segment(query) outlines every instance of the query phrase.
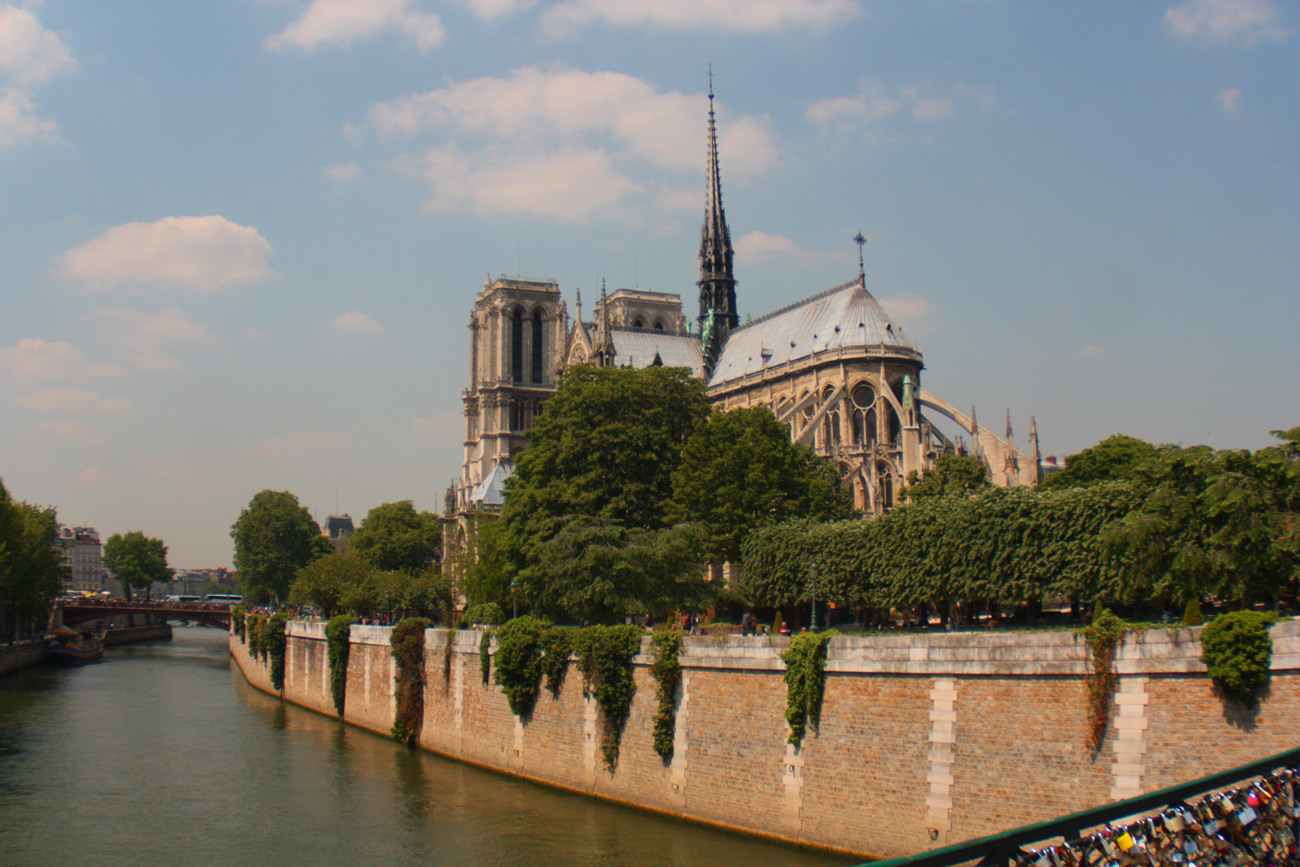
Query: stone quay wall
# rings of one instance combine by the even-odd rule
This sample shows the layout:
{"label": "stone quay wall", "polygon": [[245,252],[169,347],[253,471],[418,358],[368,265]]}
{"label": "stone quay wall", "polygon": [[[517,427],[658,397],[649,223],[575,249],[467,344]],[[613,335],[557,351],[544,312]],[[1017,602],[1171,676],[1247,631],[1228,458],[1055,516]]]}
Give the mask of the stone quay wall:
{"label": "stone quay wall", "polygon": [[[434,628],[425,633],[425,707],[421,748],[517,776],[627,804],[758,835],[871,857],[911,854],[1158,789],[1277,753],[1300,744],[1300,620],[1274,624],[1272,678],[1266,698],[1254,709],[1219,697],[1200,664],[1200,628],[1130,634],[1117,656],[1118,681],[1105,742],[1095,754],[1086,747],[1088,650],[1082,636],[1069,632],[838,637],[830,643],[821,723],[797,750],[787,742],[782,654],[790,639],[736,636],[687,638],[683,643],[674,753],[667,763],[653,751],[651,734],[656,695],[647,638],[634,662],[636,694],[613,773],[601,764],[599,712],[572,664],[557,698],[544,689],[527,723],[513,716],[501,688],[481,681],[478,631],[454,633],[446,678],[447,632]],[[395,664],[390,654],[388,627],[355,626],[351,630],[345,720],[386,735],[393,723]],[[291,622],[288,631],[284,699],[333,716],[323,623]],[[243,642],[231,635],[231,653],[251,685],[274,694],[265,663],[250,658]]]}

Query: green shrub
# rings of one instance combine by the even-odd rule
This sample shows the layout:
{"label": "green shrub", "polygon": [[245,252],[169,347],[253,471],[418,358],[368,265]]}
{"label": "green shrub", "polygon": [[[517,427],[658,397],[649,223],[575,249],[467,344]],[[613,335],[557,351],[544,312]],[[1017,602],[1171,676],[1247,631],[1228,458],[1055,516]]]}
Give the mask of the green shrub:
{"label": "green shrub", "polygon": [[347,670],[350,651],[350,628],[358,619],[350,614],[341,614],[331,619],[327,624],[325,631],[332,698],[338,715],[342,717],[345,711]]}
{"label": "green shrub", "polygon": [[657,707],[653,720],[653,743],[655,751],[665,760],[671,759],[673,752],[675,729],[675,693],[681,674],[679,656],[683,635],[678,629],[658,631],[653,637],[651,643],[654,655],[651,672],[657,683]]}
{"label": "green shrub", "polygon": [[1183,617],[1183,624],[1186,626],[1196,626],[1201,625],[1205,622],[1205,618],[1199,603],[1198,599],[1191,599],[1187,604]]}
{"label": "green shrub", "polygon": [[491,640],[495,630],[484,630],[480,642],[480,667],[483,685],[486,686],[490,683],[491,669]]}
{"label": "green shrub", "polygon": [[424,634],[431,625],[429,618],[417,617],[402,619],[393,629],[390,637],[391,653],[397,664],[396,683],[397,705],[391,735],[398,742],[413,745],[418,739],[422,727],[424,707],[423,696],[425,668],[424,663]]}
{"label": "green shrub", "polygon": [[550,624],[526,615],[508,621],[497,630],[497,647],[495,673],[495,682],[502,687],[513,713],[524,719],[530,717],[538,695],[543,671],[542,658],[543,644],[542,637]]}
{"label": "green shrub", "polygon": [[1205,628],[1201,635],[1203,651],[1201,659],[1207,667],[1209,676],[1227,695],[1245,702],[1253,700],[1256,694],[1269,680],[1272,650],[1272,641],[1268,628],[1278,618],[1273,613],[1239,611],[1217,615]]}
{"label": "green shrub", "polygon": [[234,608],[231,613],[232,628],[235,635],[239,638],[241,642],[246,643],[246,626],[247,608],[241,605]]}
{"label": "green shrub", "polygon": [[264,639],[267,620],[264,616],[258,613],[254,613],[247,619],[248,645],[249,653],[252,658],[266,660],[266,650]]}
{"label": "green shrub", "polygon": [[504,614],[500,606],[493,602],[472,605],[464,612],[464,620],[471,624],[477,623],[491,625],[501,625],[505,620]]}
{"label": "green shrub", "polygon": [[568,663],[573,650],[573,630],[560,627],[552,626],[542,634],[542,644],[543,648],[542,665],[547,690],[555,697],[559,695],[568,667]]}
{"label": "green shrub", "polygon": [[601,712],[604,729],[602,740],[602,755],[606,769],[613,770],[617,762],[621,738],[635,692],[635,686],[631,658],[638,652],[643,631],[640,627],[622,625],[618,626],[591,626],[574,632],[574,651],[581,659],[584,678],[584,694],[593,695]]}
{"label": "green shrub", "polygon": [[816,731],[819,725],[825,680],[825,666],[829,641],[837,632],[830,630],[822,633],[802,633],[793,637],[788,651],[781,656],[787,667],[784,677],[787,687],[787,703],[786,718],[790,728],[789,742],[797,747],[802,744],[808,724]]}
{"label": "green shrub", "polygon": [[287,646],[286,626],[290,618],[286,612],[276,612],[266,623],[263,634],[263,645],[270,664],[270,678],[273,686],[278,692],[283,692],[285,673],[285,661]]}

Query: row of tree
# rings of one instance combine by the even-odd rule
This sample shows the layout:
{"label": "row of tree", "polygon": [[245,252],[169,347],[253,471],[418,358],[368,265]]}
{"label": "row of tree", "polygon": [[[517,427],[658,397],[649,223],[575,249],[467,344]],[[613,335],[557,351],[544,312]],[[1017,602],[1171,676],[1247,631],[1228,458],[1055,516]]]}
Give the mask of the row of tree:
{"label": "row of tree", "polygon": [[742,593],[757,605],[796,606],[813,598],[861,609],[905,609],[924,604],[1031,602],[1048,598],[1182,606],[1208,596],[1249,603],[1294,594],[1300,553],[1300,428],[1275,432],[1284,443],[1254,452],[1154,446],[1128,437],[1114,437],[1069,460],[1069,472],[1052,477],[1039,488],[990,488],[977,459],[949,456],[907,490],[911,502],[872,522],[790,522],[757,529],[744,542]]}
{"label": "row of tree", "polygon": [[437,568],[441,547],[441,525],[436,515],[417,511],[409,500],[384,504],[371,510],[348,540],[347,552],[337,552],[308,511],[291,492],[264,490],[255,496],[230,529],[234,545],[234,562],[247,603],[311,605],[327,616],[342,612],[391,619],[409,616],[439,616],[451,606],[450,587]]}
{"label": "row of tree", "polygon": [[67,572],[61,556],[55,547],[58,533],[57,515],[54,509],[41,507],[13,500],[0,479],[0,640],[8,641],[27,636],[43,628],[49,604],[61,591]]}

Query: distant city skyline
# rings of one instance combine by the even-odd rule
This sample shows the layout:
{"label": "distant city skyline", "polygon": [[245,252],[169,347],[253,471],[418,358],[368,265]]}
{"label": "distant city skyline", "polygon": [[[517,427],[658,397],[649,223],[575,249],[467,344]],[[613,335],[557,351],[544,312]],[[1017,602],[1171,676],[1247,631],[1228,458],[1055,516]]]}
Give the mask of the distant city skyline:
{"label": "distant city skyline", "polygon": [[1066,456],[1117,432],[1163,442],[1257,449],[1300,420],[1300,119],[1299,6],[1264,0],[1194,0],[1153,4],[873,3],[862,0],[404,0],[175,3],[0,2],[0,310],[0,476],[14,498],[56,507],[63,524],[162,537],[174,569],[231,566],[230,526],[259,489],[291,490],[319,521],[406,498],[433,512],[460,466],[469,312],[486,275],[557,279],[573,316],[578,290],[588,318],[601,283],[681,294],[689,316],[695,305],[710,63],[717,97],[720,161],[742,322],[856,277],[861,231],[868,287],[925,355],[924,386],[997,429],[1010,409],[1018,440],[1036,416],[1044,455]]}

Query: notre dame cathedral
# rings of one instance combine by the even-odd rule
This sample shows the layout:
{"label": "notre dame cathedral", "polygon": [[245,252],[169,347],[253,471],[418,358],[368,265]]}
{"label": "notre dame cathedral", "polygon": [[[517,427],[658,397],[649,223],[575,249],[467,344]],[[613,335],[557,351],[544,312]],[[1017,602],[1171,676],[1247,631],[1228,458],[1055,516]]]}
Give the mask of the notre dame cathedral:
{"label": "notre dame cathedral", "polygon": [[[557,283],[501,278],[483,283],[470,318],[470,379],[463,397],[466,432],[462,475],[447,488],[444,568],[454,571],[474,550],[479,520],[499,512],[515,456],[527,446],[527,432],[568,365],[643,367],[658,365],[686,367],[706,381],[708,398],[720,410],[763,405],[789,428],[791,439],[809,446],[836,465],[860,512],[870,517],[890,509],[908,473],[927,469],[943,453],[975,454],[987,465],[990,481],[999,486],[1036,485],[1040,472],[1036,427],[1031,416],[1028,451],[1015,448],[1009,413],[1003,438],[934,395],[922,387],[923,356],[868,291],[862,261],[856,278],[741,325],[738,318],[732,248],[722,198],[712,91],[708,129],[708,188],[700,251],[699,306],[695,329],[688,328],[679,295],[624,288],[608,294],[603,284],[590,321],[583,320],[580,294],[572,321]],[[947,417],[972,440],[953,442],[928,421],[927,412]]]}

